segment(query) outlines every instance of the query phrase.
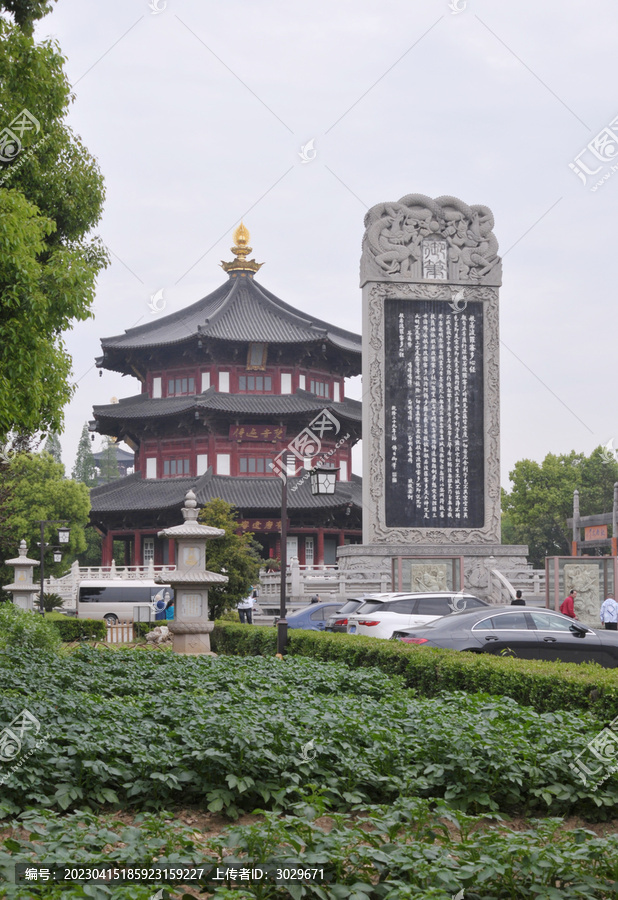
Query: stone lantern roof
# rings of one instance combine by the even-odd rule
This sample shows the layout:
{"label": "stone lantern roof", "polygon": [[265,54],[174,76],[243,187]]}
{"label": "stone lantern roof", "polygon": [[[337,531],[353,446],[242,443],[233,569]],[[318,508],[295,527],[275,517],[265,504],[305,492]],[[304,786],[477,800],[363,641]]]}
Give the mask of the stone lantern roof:
{"label": "stone lantern roof", "polygon": [[171,527],[158,532],[158,536],[177,539],[182,538],[199,538],[206,540],[224,536],[226,530],[200,524],[197,520],[200,511],[197,507],[197,503],[195,494],[192,489],[186,493],[184,506],[181,511],[185,522],[181,525]]}
{"label": "stone lantern roof", "polygon": [[20,566],[40,566],[40,560],[29,559],[26,555],[27,551],[27,546],[25,540],[21,540],[19,548],[19,557],[11,559],[5,560],[5,565]]}

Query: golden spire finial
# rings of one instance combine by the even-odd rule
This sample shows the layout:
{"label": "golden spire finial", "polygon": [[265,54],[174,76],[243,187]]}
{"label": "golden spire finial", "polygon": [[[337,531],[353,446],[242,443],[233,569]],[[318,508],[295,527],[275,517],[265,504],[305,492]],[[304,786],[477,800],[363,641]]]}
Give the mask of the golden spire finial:
{"label": "golden spire finial", "polygon": [[230,262],[221,261],[221,265],[231,276],[235,276],[239,272],[255,274],[264,263],[257,263],[255,259],[247,260],[246,257],[253,251],[249,244],[250,235],[248,230],[241,221],[240,225],[236,228],[233,234],[233,238],[235,245],[230,249],[237,259]]}

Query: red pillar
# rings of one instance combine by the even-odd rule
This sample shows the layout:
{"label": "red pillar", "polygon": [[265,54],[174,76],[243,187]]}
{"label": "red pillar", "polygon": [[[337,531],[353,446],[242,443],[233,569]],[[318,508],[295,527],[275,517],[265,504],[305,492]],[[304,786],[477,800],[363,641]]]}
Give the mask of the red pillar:
{"label": "red pillar", "polygon": [[111,532],[109,532],[103,537],[102,544],[102,558],[101,562],[102,566],[110,566],[112,561],[113,551],[113,538]]}
{"label": "red pillar", "polygon": [[141,566],[142,564],[141,532],[138,530],[134,532],[134,541],[133,566]]}
{"label": "red pillar", "polygon": [[324,565],[324,528],[318,528],[317,539],[317,554],[316,564],[320,566]]}
{"label": "red pillar", "polygon": [[169,554],[168,552],[169,560],[169,565],[173,567],[176,563],[175,552],[175,541],[173,538],[169,540]]}
{"label": "red pillar", "polygon": [[345,533],[343,530],[338,533],[338,546],[344,546],[345,544]]}

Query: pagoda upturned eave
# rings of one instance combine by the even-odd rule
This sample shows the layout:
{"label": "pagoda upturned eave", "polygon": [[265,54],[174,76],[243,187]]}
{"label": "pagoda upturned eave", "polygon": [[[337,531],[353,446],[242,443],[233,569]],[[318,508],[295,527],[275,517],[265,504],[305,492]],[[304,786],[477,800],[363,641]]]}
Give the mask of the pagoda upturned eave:
{"label": "pagoda upturned eave", "polygon": [[264,342],[270,345],[302,345],[324,343],[355,358],[360,372],[361,348],[361,336],[311,316],[282,301],[247,274],[238,273],[210,294],[184,309],[128,330],[123,334],[100,339],[104,355],[96,360],[97,367],[130,372],[129,357],[134,358],[136,352],[169,347],[206,340],[240,343]]}

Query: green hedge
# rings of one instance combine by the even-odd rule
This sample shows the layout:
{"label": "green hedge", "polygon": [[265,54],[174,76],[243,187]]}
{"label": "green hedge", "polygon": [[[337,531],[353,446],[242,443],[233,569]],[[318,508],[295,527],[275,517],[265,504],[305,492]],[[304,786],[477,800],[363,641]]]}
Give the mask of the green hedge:
{"label": "green hedge", "polygon": [[107,633],[106,624],[104,620],[99,620],[81,619],[59,615],[57,616],[47,615],[46,617],[60,633],[61,638],[63,642],[71,642],[83,639],[105,640]]}
{"label": "green hedge", "polygon": [[[289,631],[288,655],[343,662],[352,667],[378,667],[388,673],[403,676],[406,686],[416,689],[421,696],[432,697],[442,691],[484,692],[509,697],[540,712],[574,709],[585,709],[610,722],[618,713],[618,669],[603,669],[596,664],[573,664],[523,660],[447,650],[421,648],[397,642],[337,633],[325,633],[295,629]],[[276,651],[276,628],[264,626],[231,625],[216,623],[211,636],[211,648],[219,654],[244,656],[257,655],[273,655]]]}

